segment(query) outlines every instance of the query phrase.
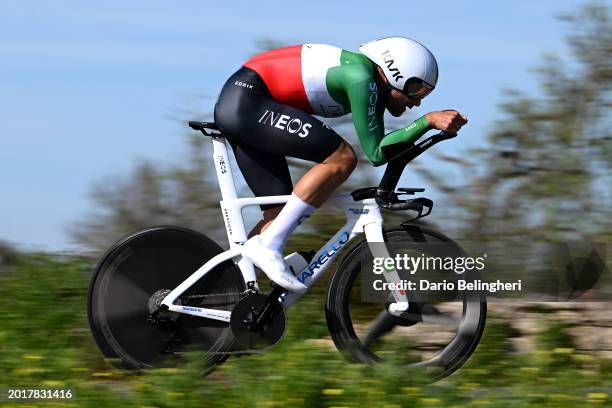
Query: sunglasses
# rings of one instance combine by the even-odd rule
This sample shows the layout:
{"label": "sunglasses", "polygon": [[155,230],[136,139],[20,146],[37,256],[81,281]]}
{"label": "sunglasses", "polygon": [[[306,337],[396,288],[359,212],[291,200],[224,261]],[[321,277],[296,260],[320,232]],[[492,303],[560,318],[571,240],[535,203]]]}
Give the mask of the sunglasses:
{"label": "sunglasses", "polygon": [[407,80],[404,86],[403,93],[411,98],[422,99],[426,96],[433,91],[434,87],[426,82],[418,78],[414,77]]}

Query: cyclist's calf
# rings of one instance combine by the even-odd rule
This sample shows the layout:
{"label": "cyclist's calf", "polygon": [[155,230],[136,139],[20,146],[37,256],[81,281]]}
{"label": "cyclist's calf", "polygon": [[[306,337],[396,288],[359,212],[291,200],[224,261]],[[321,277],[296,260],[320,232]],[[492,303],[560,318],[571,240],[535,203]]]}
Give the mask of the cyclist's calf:
{"label": "cyclist's calf", "polygon": [[342,142],[338,149],[322,162],[329,167],[331,177],[337,182],[337,186],[346,180],[352,172],[357,167],[357,158],[353,149],[348,143]]}
{"label": "cyclist's calf", "polygon": [[316,207],[321,206],[334,191],[339,186],[347,179],[356,166],[357,162],[356,156],[351,146],[343,140],[339,147],[321,163],[317,164],[304,175],[297,184],[294,189],[294,193],[304,201]]}
{"label": "cyclist's calf", "polygon": [[[293,191],[300,199],[309,204],[318,207],[332,194],[334,190],[346,180],[357,165],[357,158],[351,146],[347,143],[344,140],[337,149],[321,163],[317,164],[306,173],[299,181],[296,185]],[[281,210],[282,206],[266,209],[263,213],[263,218],[250,233],[249,237],[264,231],[277,216]]]}

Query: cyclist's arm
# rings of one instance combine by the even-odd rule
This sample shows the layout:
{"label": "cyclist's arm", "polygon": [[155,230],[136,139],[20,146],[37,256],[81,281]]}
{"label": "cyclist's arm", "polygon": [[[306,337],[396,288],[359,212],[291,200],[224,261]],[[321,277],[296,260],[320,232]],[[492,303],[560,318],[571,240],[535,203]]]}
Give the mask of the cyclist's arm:
{"label": "cyclist's arm", "polygon": [[374,107],[372,103],[376,99],[377,91],[375,81],[371,80],[351,86],[348,91],[348,95],[350,102],[354,125],[361,145],[368,159],[375,166],[379,166],[387,162],[383,149],[392,148],[391,145],[402,143],[413,143],[431,129],[429,122],[424,116],[418,119],[407,127],[384,134],[384,106]]}
{"label": "cyclist's arm", "polygon": [[403,144],[405,143],[412,144],[432,128],[429,122],[425,116],[422,116],[407,127],[396,130],[386,134],[379,145],[380,151],[388,149],[393,151],[393,145]]}

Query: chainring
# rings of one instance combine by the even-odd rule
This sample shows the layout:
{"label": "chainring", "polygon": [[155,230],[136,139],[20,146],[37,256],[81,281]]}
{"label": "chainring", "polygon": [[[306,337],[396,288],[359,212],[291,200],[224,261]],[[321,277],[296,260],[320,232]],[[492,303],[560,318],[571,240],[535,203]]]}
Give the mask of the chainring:
{"label": "chainring", "polygon": [[281,340],[284,334],[286,326],[286,318],[283,307],[280,303],[274,301],[269,317],[260,330],[253,330],[249,329],[249,322],[253,317],[254,311],[260,310],[265,303],[266,295],[258,294],[250,294],[239,301],[233,309],[231,314],[230,327],[234,336],[240,345],[250,350],[257,351],[264,350],[273,346]]}

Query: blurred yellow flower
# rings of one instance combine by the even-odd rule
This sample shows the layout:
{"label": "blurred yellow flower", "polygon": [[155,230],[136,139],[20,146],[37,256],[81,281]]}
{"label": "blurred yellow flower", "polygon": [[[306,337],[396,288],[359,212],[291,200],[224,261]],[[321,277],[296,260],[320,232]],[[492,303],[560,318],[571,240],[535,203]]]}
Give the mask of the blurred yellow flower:
{"label": "blurred yellow flower", "polygon": [[441,400],[437,398],[422,398],[418,401],[421,403],[427,405],[439,405],[441,402]]}
{"label": "blurred yellow flower", "polygon": [[112,377],[113,375],[113,373],[111,372],[95,372],[91,375],[94,377]]}
{"label": "blurred yellow flower", "polygon": [[159,368],[158,371],[159,373],[166,374],[175,374],[180,372],[181,370],[177,368],[167,367],[163,367],[165,368]]}
{"label": "blurred yellow flower", "polygon": [[46,371],[45,369],[34,367],[27,367],[25,368],[18,368],[14,370],[15,375],[20,376],[29,376],[27,375],[42,373]]}
{"label": "blurred yellow flower", "polygon": [[50,387],[63,387],[67,384],[66,383],[65,381],[60,381],[48,380],[42,382],[42,385]]}
{"label": "blurred yellow flower", "polygon": [[322,392],[323,395],[341,395],[345,393],[344,389],[323,389]]}
{"label": "blurred yellow flower", "polygon": [[573,354],[571,353],[575,350],[572,348],[554,348],[553,351],[554,354]]}
{"label": "blurred yellow flower", "polygon": [[405,394],[414,395],[420,394],[420,388],[418,387],[401,387],[401,392]]}
{"label": "blurred yellow flower", "polygon": [[37,361],[44,360],[46,357],[42,355],[30,354],[26,354],[22,355],[22,357],[23,359],[31,361]]}

